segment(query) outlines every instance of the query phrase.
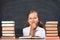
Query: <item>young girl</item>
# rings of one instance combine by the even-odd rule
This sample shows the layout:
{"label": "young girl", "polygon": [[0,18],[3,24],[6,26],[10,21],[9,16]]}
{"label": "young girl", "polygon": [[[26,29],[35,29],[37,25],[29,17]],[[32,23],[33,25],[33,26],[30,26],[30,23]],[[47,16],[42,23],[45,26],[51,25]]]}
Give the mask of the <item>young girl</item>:
{"label": "young girl", "polygon": [[32,37],[35,36],[43,38],[45,38],[45,31],[43,27],[43,25],[40,21],[38,12],[34,10],[31,10],[27,15],[27,21],[25,25],[25,28],[23,28],[23,36],[28,36]]}

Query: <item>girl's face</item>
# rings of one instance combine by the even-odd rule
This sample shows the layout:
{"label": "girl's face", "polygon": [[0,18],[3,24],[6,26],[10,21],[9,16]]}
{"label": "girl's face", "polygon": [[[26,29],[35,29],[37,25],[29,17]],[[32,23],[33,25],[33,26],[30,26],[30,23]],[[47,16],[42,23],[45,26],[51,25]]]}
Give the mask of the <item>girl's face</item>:
{"label": "girl's face", "polygon": [[34,22],[37,26],[38,21],[39,23],[37,12],[33,12],[29,14],[28,19],[29,24],[32,25]]}

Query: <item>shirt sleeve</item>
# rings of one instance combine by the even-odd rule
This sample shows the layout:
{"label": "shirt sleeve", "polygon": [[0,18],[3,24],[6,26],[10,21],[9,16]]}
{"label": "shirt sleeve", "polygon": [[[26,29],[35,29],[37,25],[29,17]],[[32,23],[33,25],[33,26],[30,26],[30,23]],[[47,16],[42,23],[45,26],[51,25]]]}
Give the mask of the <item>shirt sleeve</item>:
{"label": "shirt sleeve", "polygon": [[25,33],[23,28],[23,30],[23,37],[24,35]]}
{"label": "shirt sleeve", "polygon": [[29,30],[24,28],[23,31],[23,36],[29,36]]}
{"label": "shirt sleeve", "polygon": [[38,37],[45,38],[46,37],[45,30],[44,29],[40,29],[36,32],[36,36],[40,36]]}

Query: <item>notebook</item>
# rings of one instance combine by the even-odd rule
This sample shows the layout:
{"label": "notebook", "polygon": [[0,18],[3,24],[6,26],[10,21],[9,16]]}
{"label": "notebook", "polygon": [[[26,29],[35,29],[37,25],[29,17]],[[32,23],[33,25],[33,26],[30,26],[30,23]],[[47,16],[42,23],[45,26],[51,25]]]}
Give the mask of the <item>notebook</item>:
{"label": "notebook", "polygon": [[28,38],[32,39],[36,39],[34,38],[39,39],[44,39],[40,37],[30,37],[26,36],[28,37],[24,36],[23,37],[19,37],[19,38],[24,39],[30,39]]}

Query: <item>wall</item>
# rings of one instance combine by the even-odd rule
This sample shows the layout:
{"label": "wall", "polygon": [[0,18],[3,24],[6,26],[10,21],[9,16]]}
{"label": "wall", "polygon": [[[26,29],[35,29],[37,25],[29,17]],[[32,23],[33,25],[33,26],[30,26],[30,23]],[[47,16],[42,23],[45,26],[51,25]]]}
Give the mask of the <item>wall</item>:
{"label": "wall", "polygon": [[59,7],[60,0],[1,0],[0,5],[1,3],[1,11],[0,11],[3,15],[2,16],[4,17],[1,17],[3,21],[4,20],[14,20],[16,23],[15,29],[16,35],[16,37],[22,36],[22,29],[24,26],[25,21],[26,23],[26,15],[29,10],[34,9],[38,10],[40,17],[41,21],[45,22],[49,20],[60,20],[58,18],[60,15],[60,10],[59,12],[60,8],[59,9],[60,5]]}

